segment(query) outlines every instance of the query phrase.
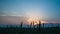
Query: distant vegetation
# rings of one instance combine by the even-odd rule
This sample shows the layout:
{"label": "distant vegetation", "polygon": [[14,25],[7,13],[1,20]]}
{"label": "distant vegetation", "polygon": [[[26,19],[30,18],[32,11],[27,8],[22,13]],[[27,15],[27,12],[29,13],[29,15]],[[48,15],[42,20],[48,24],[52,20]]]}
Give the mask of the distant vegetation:
{"label": "distant vegetation", "polygon": [[[41,27],[41,22],[39,20],[39,24],[37,26],[33,24],[35,23],[33,21],[28,28],[24,28],[22,27],[23,23],[22,21],[19,28],[18,26],[15,27],[11,25],[9,28],[7,24],[7,27],[0,27],[0,34],[60,34],[60,27],[59,26],[53,27],[49,27],[45,28],[43,23],[43,27]],[[32,28],[32,26],[33,26],[33,27]]]}

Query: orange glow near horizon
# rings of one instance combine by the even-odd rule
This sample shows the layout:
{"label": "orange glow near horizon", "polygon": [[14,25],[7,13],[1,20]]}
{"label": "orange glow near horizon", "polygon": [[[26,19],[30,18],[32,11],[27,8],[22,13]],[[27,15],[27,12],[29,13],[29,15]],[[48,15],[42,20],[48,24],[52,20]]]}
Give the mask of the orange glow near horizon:
{"label": "orange glow near horizon", "polygon": [[[34,22],[34,25],[39,24],[39,19],[33,18],[29,18],[31,19],[28,19],[29,24],[31,24],[31,22]],[[48,22],[40,20],[41,22],[41,24],[46,23]]]}
{"label": "orange glow near horizon", "polygon": [[41,24],[46,23],[48,22],[45,21],[41,21]]}
{"label": "orange glow near horizon", "polygon": [[39,23],[39,20],[32,18],[33,19],[28,19],[29,24],[31,24],[31,22],[34,22],[34,26],[35,25]]}

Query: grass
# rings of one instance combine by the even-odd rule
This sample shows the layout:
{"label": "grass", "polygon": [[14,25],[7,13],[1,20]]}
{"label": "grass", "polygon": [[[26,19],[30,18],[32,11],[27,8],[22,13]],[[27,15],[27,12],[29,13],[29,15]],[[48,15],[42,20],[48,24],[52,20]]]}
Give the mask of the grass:
{"label": "grass", "polygon": [[13,27],[6,27],[4,28],[0,27],[0,34],[60,34],[60,27],[54,27],[42,28],[25,28]]}

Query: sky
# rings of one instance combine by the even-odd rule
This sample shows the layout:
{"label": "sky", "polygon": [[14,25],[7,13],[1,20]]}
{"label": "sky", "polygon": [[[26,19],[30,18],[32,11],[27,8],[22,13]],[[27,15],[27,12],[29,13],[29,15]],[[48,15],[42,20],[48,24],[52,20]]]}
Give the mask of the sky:
{"label": "sky", "polygon": [[[0,0],[0,16],[19,16],[30,17],[28,18],[34,17],[47,20],[54,21],[59,21],[60,23],[60,0]],[[1,19],[0,18],[0,20],[1,20]]]}

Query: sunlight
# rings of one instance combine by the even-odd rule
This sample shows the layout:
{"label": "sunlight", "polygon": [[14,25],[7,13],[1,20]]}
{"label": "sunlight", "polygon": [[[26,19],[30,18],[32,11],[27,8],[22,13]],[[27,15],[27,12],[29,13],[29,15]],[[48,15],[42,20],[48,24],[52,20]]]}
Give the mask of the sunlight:
{"label": "sunlight", "polygon": [[[31,18],[27,20],[30,25],[32,21],[33,23],[34,21],[34,25],[40,24],[39,23],[39,19],[33,18]],[[41,24],[46,23],[48,22],[40,20],[41,22]]]}
{"label": "sunlight", "polygon": [[30,25],[32,21],[33,23],[34,21],[34,25],[35,25],[39,23],[39,20],[35,18],[31,18],[27,20],[29,23]]}

